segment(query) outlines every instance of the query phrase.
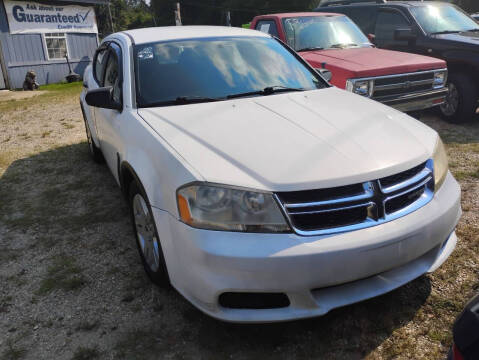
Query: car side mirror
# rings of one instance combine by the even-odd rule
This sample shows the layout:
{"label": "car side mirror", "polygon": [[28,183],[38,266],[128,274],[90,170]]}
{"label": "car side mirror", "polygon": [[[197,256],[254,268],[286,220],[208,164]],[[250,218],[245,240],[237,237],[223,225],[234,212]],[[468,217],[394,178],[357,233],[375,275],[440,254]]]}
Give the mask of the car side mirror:
{"label": "car side mirror", "polygon": [[325,79],[329,82],[331,81],[332,77],[332,72],[329,70],[324,68],[320,68],[315,70]]}
{"label": "car side mirror", "polygon": [[122,110],[122,105],[113,99],[113,87],[104,87],[90,90],[86,93],[85,99],[86,103],[90,106],[101,108],[118,110]]}
{"label": "car side mirror", "polygon": [[408,28],[398,28],[400,29],[395,29],[394,34],[394,39],[398,41],[407,41],[414,40],[418,37],[417,36],[413,30],[414,29]]}
{"label": "car side mirror", "polygon": [[370,42],[375,45],[376,35],[370,33],[370,34],[367,35],[367,37]]}

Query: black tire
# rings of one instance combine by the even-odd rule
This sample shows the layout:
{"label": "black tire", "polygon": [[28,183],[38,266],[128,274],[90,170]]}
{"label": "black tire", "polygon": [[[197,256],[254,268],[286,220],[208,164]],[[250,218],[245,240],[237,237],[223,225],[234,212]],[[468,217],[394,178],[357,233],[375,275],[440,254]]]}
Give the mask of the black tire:
{"label": "black tire", "polygon": [[447,97],[446,104],[439,106],[439,110],[443,118],[447,121],[453,123],[460,123],[468,121],[474,118],[478,105],[478,100],[479,96],[478,89],[471,76],[468,76],[463,73],[450,73],[449,75],[448,84],[450,91]]}
{"label": "black tire", "polygon": [[[131,220],[140,257],[145,271],[152,282],[161,287],[169,287],[170,285],[169,275],[167,269],[160,240],[155,222],[153,218],[152,211],[149,201],[143,187],[134,180],[131,183],[129,187],[129,198],[128,196]],[[134,200],[136,195],[140,195],[144,199],[152,220],[150,225],[157,239],[158,255],[159,264],[157,269],[152,269],[144,255],[140,241],[140,236],[138,232],[134,207]]]}
{"label": "black tire", "polygon": [[103,163],[105,162],[101,149],[96,146],[93,140],[86,116],[82,105],[81,104],[81,108],[85,126],[88,145],[89,147],[90,154],[93,160],[97,163]]}

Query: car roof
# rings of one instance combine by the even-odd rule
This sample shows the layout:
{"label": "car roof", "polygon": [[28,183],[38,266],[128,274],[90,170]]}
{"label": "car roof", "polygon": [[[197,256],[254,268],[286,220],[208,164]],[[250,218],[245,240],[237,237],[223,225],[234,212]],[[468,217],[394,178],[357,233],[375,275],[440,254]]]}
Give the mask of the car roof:
{"label": "car roof", "polygon": [[425,6],[433,4],[436,5],[451,5],[447,2],[433,1],[389,1],[385,3],[376,3],[372,1],[370,2],[364,1],[366,2],[359,2],[347,4],[335,3],[333,2],[338,0],[336,0],[332,0],[329,6],[327,1],[324,5],[320,5],[317,9],[331,8],[337,7],[362,6],[382,6],[380,7],[389,6],[395,6],[395,5],[411,7],[420,6]]}
{"label": "car roof", "polygon": [[258,17],[271,17],[282,18],[301,17],[322,16],[345,16],[342,14],[336,13],[330,12],[332,13],[326,12],[319,13],[317,12],[294,12],[292,13],[284,13],[268,14],[257,16]]}
{"label": "car roof", "polygon": [[213,26],[170,26],[166,27],[155,27],[131,30],[124,31],[122,33],[127,35],[135,44],[141,44],[162,41],[208,38],[229,37],[270,37],[270,35],[254,30],[233,27]]}

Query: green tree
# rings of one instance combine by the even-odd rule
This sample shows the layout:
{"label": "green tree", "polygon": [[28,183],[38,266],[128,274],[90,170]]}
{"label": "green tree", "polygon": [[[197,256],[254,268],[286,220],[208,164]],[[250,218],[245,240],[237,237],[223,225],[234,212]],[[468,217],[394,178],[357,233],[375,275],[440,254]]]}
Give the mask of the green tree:
{"label": "green tree", "polygon": [[[318,0],[313,1],[309,0],[268,0],[264,1],[252,0],[180,0],[182,17],[183,24],[188,25],[198,24],[207,25],[224,25],[226,22],[226,13],[230,10],[233,26],[239,26],[244,23],[250,21],[254,16],[267,13],[294,11],[305,11],[310,10],[318,4]],[[159,25],[174,25],[174,12],[177,0],[151,0],[151,6]]]}
{"label": "green tree", "polygon": [[[110,0],[110,6],[113,23],[113,30],[116,32],[131,29],[144,27],[155,26],[155,20],[151,10],[144,0]],[[95,8],[96,12],[99,29],[99,36],[102,38],[106,36],[112,32],[107,5],[99,5]]]}
{"label": "green tree", "polygon": [[[110,4],[115,32],[129,29],[153,26],[162,26],[175,25],[174,12],[176,8],[176,3],[180,2],[183,25],[226,25],[226,12],[231,11],[232,26],[238,26],[250,22],[254,16],[269,13],[304,11],[309,11],[318,5],[319,0],[193,0],[151,0],[150,6],[143,0],[111,0]],[[100,5],[96,9],[99,26],[100,38],[111,33],[111,29],[107,5]],[[468,12],[479,12],[479,0],[443,0],[456,3]]]}

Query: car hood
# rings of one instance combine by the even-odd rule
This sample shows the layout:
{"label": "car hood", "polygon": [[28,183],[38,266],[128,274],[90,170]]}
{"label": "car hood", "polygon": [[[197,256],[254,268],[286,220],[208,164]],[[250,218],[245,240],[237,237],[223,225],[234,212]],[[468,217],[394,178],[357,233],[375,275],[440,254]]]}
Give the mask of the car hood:
{"label": "car hood", "polygon": [[199,172],[205,181],[273,191],[288,191],[339,186],[376,179],[409,169],[431,157],[438,135],[430,128],[400,112],[376,102],[336,88],[328,88],[307,92],[280,94],[262,97],[253,97],[219,102],[169,107],[139,109],[139,115],[194,168]]}
{"label": "car hood", "polygon": [[464,45],[469,49],[473,49],[479,52],[479,32],[460,32],[462,33],[442,34],[433,35],[436,39],[455,42],[460,43]]}
{"label": "car hood", "polygon": [[332,69],[344,69],[353,73],[355,77],[360,77],[379,76],[404,73],[435,69],[446,68],[446,63],[442,60],[425,56],[382,49],[366,47],[367,48],[358,48],[330,50],[324,50],[300,53],[309,63],[315,63],[319,65],[325,62]]}

